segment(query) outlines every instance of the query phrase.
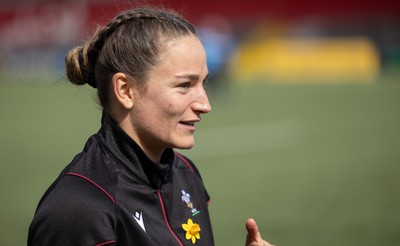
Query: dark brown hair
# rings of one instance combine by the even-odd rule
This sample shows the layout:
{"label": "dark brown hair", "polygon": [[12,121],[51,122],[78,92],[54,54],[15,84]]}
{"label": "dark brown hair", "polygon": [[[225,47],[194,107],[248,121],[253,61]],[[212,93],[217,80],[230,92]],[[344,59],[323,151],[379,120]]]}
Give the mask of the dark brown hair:
{"label": "dark brown hair", "polygon": [[78,85],[88,84],[98,90],[98,95],[99,101],[103,108],[107,110],[109,99],[110,81],[113,75],[118,72],[126,73],[137,81],[146,81],[147,75],[151,67],[157,64],[163,41],[180,37],[191,34],[197,36],[194,26],[172,10],[157,8],[137,8],[122,12],[113,19],[105,27],[99,27],[91,39],[80,46],[72,48],[66,55],[66,70],[67,76],[71,83]]}

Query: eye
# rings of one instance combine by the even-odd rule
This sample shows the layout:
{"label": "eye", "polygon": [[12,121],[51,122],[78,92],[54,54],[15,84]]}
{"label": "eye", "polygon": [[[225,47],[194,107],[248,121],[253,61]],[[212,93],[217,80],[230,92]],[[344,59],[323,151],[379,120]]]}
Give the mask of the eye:
{"label": "eye", "polygon": [[191,82],[185,82],[178,85],[178,86],[180,90],[185,92],[186,91],[189,89],[191,84],[189,83]]}
{"label": "eye", "polygon": [[207,77],[202,83],[204,88],[206,88],[209,81]]}
{"label": "eye", "polygon": [[203,88],[206,88],[207,86],[208,81],[209,83],[209,74],[207,74],[202,83],[203,84]]}

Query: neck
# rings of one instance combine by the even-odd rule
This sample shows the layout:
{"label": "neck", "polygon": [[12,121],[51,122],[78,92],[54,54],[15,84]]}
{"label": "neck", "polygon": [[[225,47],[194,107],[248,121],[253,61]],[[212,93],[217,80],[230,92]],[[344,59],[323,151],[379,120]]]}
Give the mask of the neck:
{"label": "neck", "polygon": [[155,145],[151,145],[153,148],[150,148],[146,146],[146,145],[136,133],[134,130],[128,114],[114,113],[110,112],[110,115],[127,134],[140,146],[149,159],[155,163],[160,163],[161,157],[165,149],[161,149],[154,148],[154,146]]}
{"label": "neck", "polygon": [[[160,153],[153,152],[146,150],[147,149],[142,146],[144,145],[139,144],[139,145],[143,150],[145,154],[146,154],[149,159],[155,163],[159,163],[161,162],[161,158],[162,152]],[[134,140],[136,141],[135,138]]]}

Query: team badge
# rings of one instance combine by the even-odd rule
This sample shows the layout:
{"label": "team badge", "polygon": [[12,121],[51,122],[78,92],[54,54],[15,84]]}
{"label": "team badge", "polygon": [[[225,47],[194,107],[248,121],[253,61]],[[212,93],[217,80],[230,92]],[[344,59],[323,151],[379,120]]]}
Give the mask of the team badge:
{"label": "team badge", "polygon": [[194,209],[193,204],[190,199],[191,198],[190,194],[184,191],[185,190],[180,190],[182,191],[182,201],[184,201],[186,203],[187,207],[191,209],[192,215],[193,216],[194,216],[201,212],[199,211],[195,208]]}

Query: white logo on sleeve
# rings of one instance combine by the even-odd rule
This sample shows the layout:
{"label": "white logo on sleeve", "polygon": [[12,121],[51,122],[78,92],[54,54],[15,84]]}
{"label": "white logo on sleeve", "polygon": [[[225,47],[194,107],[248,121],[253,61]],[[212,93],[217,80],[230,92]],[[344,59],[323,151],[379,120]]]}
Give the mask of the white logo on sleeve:
{"label": "white logo on sleeve", "polygon": [[143,220],[142,212],[140,212],[140,213],[136,211],[136,213],[132,216],[134,217],[136,221],[139,225],[144,231],[145,233],[146,231]]}

